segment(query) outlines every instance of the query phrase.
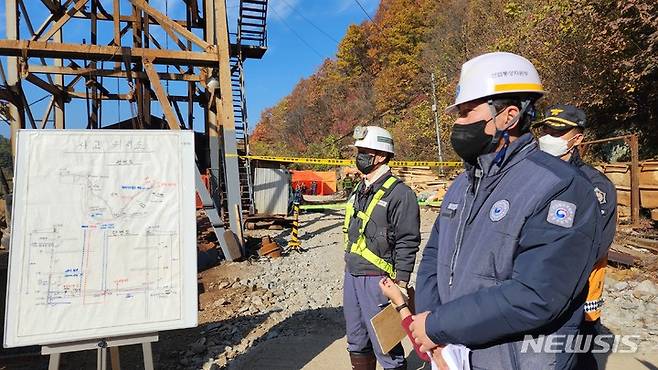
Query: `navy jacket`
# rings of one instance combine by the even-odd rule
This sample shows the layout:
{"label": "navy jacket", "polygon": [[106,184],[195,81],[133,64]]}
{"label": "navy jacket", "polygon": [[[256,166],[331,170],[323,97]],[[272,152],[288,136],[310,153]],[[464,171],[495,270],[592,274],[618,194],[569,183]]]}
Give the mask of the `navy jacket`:
{"label": "navy jacket", "polygon": [[511,143],[501,161],[496,161],[497,152],[480,156],[477,167],[467,166],[467,170],[457,178],[448,190],[423,255],[418,272],[416,302],[417,312],[432,311],[426,322],[426,332],[435,343],[463,344],[472,349],[471,364],[473,369],[568,369],[574,366],[575,356],[568,354],[521,352],[523,335],[577,334],[583,315],[586,282],[597,256],[595,236],[600,211],[591,185],[576,168],[539,150],[532,136],[527,134]]}
{"label": "navy jacket", "polygon": [[616,231],[617,213],[617,198],[616,189],[613,183],[602,173],[584,162],[581,157],[578,150],[574,150],[569,162],[578,168],[593,185],[595,194],[599,203],[602,220],[600,242],[597,254],[597,260],[607,255],[610,247],[613,242]]}

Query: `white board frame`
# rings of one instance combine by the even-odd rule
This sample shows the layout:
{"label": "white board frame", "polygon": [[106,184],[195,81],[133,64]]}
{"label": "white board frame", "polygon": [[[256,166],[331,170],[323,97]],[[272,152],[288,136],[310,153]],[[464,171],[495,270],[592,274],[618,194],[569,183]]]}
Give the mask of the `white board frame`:
{"label": "white board frame", "polygon": [[[4,348],[33,345],[45,345],[85,340],[147,333],[193,327],[197,326],[198,315],[197,298],[196,233],[196,219],[194,135],[193,131],[148,130],[19,130],[17,137],[17,148],[14,169],[14,201],[12,207],[11,245],[10,249],[4,335]],[[21,225],[27,211],[23,200],[27,192],[27,171],[22,171],[27,162],[28,146],[32,135],[41,135],[87,135],[91,138],[107,140],[109,136],[144,137],[156,137],[160,135],[177,135],[180,146],[179,194],[180,206],[179,212],[181,232],[179,236],[181,252],[180,268],[181,278],[180,310],[182,315],[176,320],[81,330],[58,333],[51,333],[22,337],[18,335],[17,318],[21,295],[19,291],[21,273],[24,258],[22,246],[26,243],[24,229]],[[177,148],[161,148],[161,150],[174,150]]]}

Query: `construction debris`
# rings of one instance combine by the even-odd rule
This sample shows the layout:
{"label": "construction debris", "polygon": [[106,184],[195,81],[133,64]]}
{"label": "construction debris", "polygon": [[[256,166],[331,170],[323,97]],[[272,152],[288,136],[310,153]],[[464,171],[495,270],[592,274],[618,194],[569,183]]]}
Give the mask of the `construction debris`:
{"label": "construction debris", "polygon": [[392,169],[393,174],[402,180],[407,185],[413,189],[416,193],[420,193],[429,190],[438,188],[440,185],[444,185],[446,181],[439,178],[439,176],[429,167],[400,167]]}
{"label": "construction debris", "polygon": [[275,242],[268,236],[262,238],[261,246],[258,251],[259,256],[264,257],[274,258],[278,258],[282,256],[283,249]]}

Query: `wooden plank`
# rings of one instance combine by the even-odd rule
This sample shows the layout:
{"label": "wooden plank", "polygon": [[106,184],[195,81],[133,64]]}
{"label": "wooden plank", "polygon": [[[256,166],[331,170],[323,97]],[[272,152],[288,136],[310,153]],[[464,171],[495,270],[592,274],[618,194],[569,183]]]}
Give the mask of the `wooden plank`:
{"label": "wooden plank", "polygon": [[635,261],[635,257],[632,256],[627,254],[611,250],[611,251],[608,252],[608,261],[624,265],[630,267],[634,265]]}
{"label": "wooden plank", "polygon": [[149,58],[153,64],[183,64],[198,67],[216,67],[218,60],[217,53],[185,51],[177,51],[141,48],[133,48],[113,46],[85,45],[38,41],[1,39],[0,44],[0,55],[19,57],[24,54],[28,57],[37,57],[93,60],[102,61],[123,61],[126,57],[130,62],[139,63],[144,58]]}

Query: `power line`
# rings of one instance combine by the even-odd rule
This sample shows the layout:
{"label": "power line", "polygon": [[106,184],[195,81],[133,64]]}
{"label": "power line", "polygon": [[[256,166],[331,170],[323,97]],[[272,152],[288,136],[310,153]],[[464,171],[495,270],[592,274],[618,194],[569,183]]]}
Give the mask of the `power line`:
{"label": "power line", "polygon": [[281,0],[283,3],[291,9],[302,18],[306,21],[312,26],[328,38],[337,44],[341,43],[332,36],[326,32],[305,16],[299,11],[294,7],[289,4],[286,0]]}
{"label": "power line", "polygon": [[280,16],[273,6],[271,9],[279,19],[296,37],[306,46],[317,55],[321,58],[326,58],[322,54],[318,52],[315,48],[303,39],[292,27],[288,25],[284,18]]}
{"label": "power line", "polygon": [[370,15],[364,7],[359,0],[354,0],[363,12],[367,17],[380,32],[382,32],[381,28],[379,26]]}

